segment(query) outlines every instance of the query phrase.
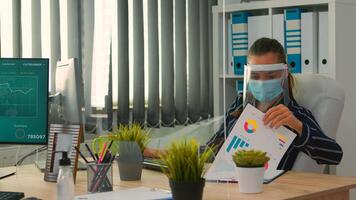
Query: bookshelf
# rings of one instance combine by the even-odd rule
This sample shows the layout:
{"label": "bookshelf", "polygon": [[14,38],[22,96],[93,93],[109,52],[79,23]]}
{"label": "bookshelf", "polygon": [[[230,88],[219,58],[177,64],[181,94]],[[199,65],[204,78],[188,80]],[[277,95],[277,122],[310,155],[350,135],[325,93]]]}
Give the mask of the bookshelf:
{"label": "bookshelf", "polygon": [[266,37],[273,37],[273,15],[283,13],[284,8],[289,8],[300,7],[308,11],[328,11],[328,37],[324,42],[328,42],[328,55],[329,71],[323,75],[328,76],[336,80],[340,83],[347,93],[344,108],[337,135],[337,140],[341,146],[346,146],[344,149],[344,161],[338,166],[336,171],[340,175],[356,175],[356,172],[351,170],[356,168],[356,162],[352,155],[352,141],[356,141],[356,136],[354,127],[356,112],[356,67],[355,60],[356,56],[355,52],[356,42],[356,24],[353,22],[356,17],[356,1],[352,0],[283,0],[257,1],[240,4],[240,0],[219,0],[219,4],[212,9],[213,15],[212,21],[213,29],[213,46],[212,51],[214,106],[214,116],[220,116],[228,108],[236,96],[236,92],[235,85],[232,80],[239,79],[243,79],[243,76],[226,75],[226,69],[229,65],[228,52],[228,32],[227,30],[228,22],[231,12],[240,11],[248,11],[256,15],[263,15],[268,16],[269,35]]}

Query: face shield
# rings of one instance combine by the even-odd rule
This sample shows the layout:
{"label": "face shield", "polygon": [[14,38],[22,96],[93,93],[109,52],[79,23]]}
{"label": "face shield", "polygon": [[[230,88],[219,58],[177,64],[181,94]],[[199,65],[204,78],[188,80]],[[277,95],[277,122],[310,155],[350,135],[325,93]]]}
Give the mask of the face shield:
{"label": "face shield", "polygon": [[248,103],[254,106],[263,112],[265,112],[271,107],[278,104],[282,103],[288,105],[290,100],[289,95],[288,69],[285,63],[279,63],[281,64],[259,65],[250,65],[252,64],[245,65],[244,81],[243,103],[245,107]]}

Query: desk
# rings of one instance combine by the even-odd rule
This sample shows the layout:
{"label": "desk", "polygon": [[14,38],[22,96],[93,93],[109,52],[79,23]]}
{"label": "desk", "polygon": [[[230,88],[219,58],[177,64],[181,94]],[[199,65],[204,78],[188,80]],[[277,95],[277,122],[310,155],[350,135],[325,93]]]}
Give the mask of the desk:
{"label": "desk", "polygon": [[[235,183],[206,183],[204,191],[204,199],[220,199],[224,200],[231,199],[255,199],[259,200],[288,199],[321,199],[325,200],[330,199],[345,200],[349,199],[349,190],[356,187],[356,177],[341,177],[333,175],[314,174],[294,172],[287,172],[286,174],[277,179],[273,182],[264,186],[264,192],[259,194],[242,194],[238,192],[238,185]],[[33,164],[23,166],[19,168],[18,174],[4,179],[0,180],[0,191],[20,191],[24,192],[26,197],[33,196],[45,199],[55,199],[56,191],[56,183],[51,183],[43,181],[43,175]],[[117,172],[117,164],[114,162],[114,190],[125,188],[141,186],[162,188],[163,189],[169,189],[168,180],[162,173],[143,169],[142,180],[130,182],[126,181],[120,181]],[[75,191],[77,195],[86,193],[86,171],[79,171],[77,174],[77,182],[75,186]]]}

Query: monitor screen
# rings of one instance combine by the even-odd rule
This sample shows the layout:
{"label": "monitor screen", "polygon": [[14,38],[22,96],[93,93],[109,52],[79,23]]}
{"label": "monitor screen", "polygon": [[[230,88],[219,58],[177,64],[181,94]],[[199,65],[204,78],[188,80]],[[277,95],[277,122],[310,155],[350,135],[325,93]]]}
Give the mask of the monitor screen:
{"label": "monitor screen", "polygon": [[0,143],[29,144],[47,144],[48,127],[47,123],[48,113],[48,93],[49,59],[28,59],[6,58],[1,58],[0,61]]}

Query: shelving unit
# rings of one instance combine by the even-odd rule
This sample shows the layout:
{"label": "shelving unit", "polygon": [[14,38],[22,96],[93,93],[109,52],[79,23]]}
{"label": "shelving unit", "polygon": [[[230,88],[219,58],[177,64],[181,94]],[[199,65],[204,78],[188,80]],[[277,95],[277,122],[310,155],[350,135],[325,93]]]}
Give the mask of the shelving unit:
{"label": "shelving unit", "polygon": [[221,79],[225,79],[223,78],[228,79],[243,79],[243,75],[236,75],[224,74],[220,74],[219,78]]}
{"label": "shelving unit", "polygon": [[[222,3],[213,7],[213,58],[214,80],[214,94],[220,94],[215,96],[214,103],[214,111],[215,117],[224,113],[224,98],[225,100],[225,107],[228,107],[235,97],[236,93],[235,85],[226,83],[226,79],[243,79],[243,76],[227,74],[225,69],[231,65],[228,56],[228,33],[227,29],[228,25],[228,20],[232,12],[241,11],[247,11],[253,14],[254,16],[265,15],[269,16],[269,33],[267,37],[273,37],[273,15],[283,13],[285,8],[291,8],[296,7],[303,8],[304,11],[328,11],[329,19],[329,58],[328,62],[330,65],[329,71],[326,75],[335,79],[336,77],[336,65],[337,67],[336,58],[336,28],[335,24],[336,16],[336,8],[340,5],[350,4],[355,6],[355,2],[350,0],[317,0],[313,1],[305,0],[291,0],[287,1],[285,0],[263,1],[239,4],[241,3],[234,3],[230,0],[224,6]],[[222,96],[224,89],[225,84],[225,98]],[[341,11],[340,14],[344,14]]]}
{"label": "shelving unit", "polygon": [[[337,139],[341,145],[352,146],[352,141],[356,141],[356,137],[354,125],[356,114],[356,65],[355,61],[356,56],[355,52],[356,44],[356,26],[354,22],[356,18],[356,1],[352,0],[282,0],[258,1],[240,4],[238,0],[219,0],[219,4],[213,7],[213,46],[212,50],[213,58],[213,73],[214,109],[214,116],[221,116],[229,106],[236,96],[235,84],[231,83],[231,79],[244,78],[239,76],[231,76],[224,75],[224,69],[228,66],[227,51],[227,22],[230,16],[231,12],[240,11],[248,11],[258,15],[265,15],[269,16],[270,37],[273,37],[273,15],[282,13],[285,8],[299,7],[309,11],[328,11],[328,41],[328,56],[329,70],[326,75],[338,81],[343,87],[347,93],[344,110],[337,135]],[[340,175],[356,175],[356,171],[351,169],[356,169],[356,162],[352,155],[351,149],[345,149],[344,158],[345,162],[338,166],[340,170]]]}

